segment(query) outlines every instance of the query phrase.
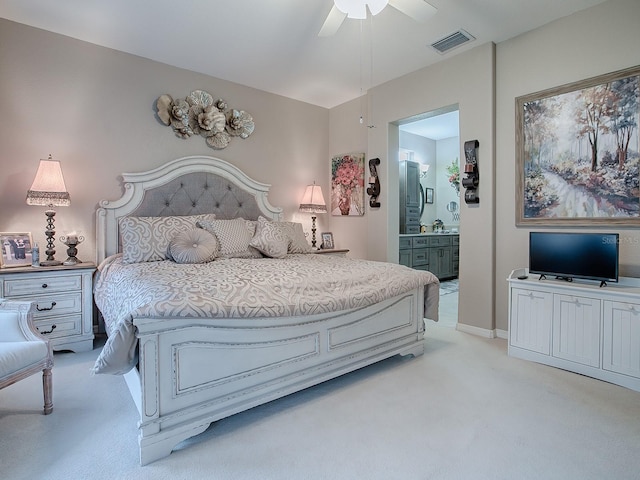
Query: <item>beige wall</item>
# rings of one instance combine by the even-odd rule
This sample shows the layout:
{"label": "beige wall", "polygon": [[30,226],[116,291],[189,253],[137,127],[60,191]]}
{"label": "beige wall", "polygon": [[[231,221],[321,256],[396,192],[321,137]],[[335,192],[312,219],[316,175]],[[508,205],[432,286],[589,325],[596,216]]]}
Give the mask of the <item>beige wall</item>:
{"label": "beige wall", "polygon": [[[122,193],[119,173],[145,171],[179,157],[197,154],[216,156],[236,165],[256,180],[272,184],[270,203],[285,208],[285,218],[299,219],[310,229],[310,217],[296,212],[305,186],[315,180],[328,192],[329,180],[328,152],[329,111],[325,109],[76,40],[0,19],[0,231],[32,231],[35,240],[43,246],[46,221],[43,208],[25,205],[25,196],[35,174],[39,160],[50,153],[62,162],[63,171],[72,202],[70,207],[59,207],[56,219],[57,237],[72,230],[82,232],[88,240],[79,247],[78,257],[88,261],[94,259],[94,213],[99,200],[118,198]],[[202,89],[226,100],[231,107],[247,110],[253,117],[256,125],[255,133],[246,140],[235,138],[227,149],[217,151],[208,147],[202,137],[181,140],[155,118],[154,105],[158,96],[167,92],[175,98],[187,96],[194,89]],[[319,215],[319,230],[328,230],[328,217]],[[58,259],[66,253],[58,242]]]}
{"label": "beige wall", "polygon": [[[499,253],[496,262],[496,328],[507,331],[508,319],[508,299],[506,278],[512,269],[528,266],[528,228],[515,228],[515,98],[527,94],[640,64],[640,2],[636,0],[613,0],[580,12],[498,45],[496,52],[496,117],[497,121],[496,134],[496,248]],[[609,231],[616,231],[621,233],[621,275],[637,275],[640,264],[640,235],[636,229],[605,228]]]}

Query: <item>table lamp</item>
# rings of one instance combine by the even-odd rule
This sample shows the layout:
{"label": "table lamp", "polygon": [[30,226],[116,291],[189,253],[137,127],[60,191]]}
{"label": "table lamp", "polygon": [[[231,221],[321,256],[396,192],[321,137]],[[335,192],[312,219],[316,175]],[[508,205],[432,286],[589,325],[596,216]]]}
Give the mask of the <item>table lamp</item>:
{"label": "table lamp", "polygon": [[315,184],[307,186],[302,200],[300,205],[299,212],[312,213],[312,235],[312,248],[316,250],[316,213],[326,213],[327,211],[326,205],[321,188],[321,187]]}
{"label": "table lamp", "polygon": [[66,188],[60,164],[58,160],[53,160],[50,154],[48,159],[40,161],[33,184],[27,193],[26,203],[30,205],[47,206],[45,213],[47,217],[47,226],[45,232],[47,240],[46,260],[39,263],[43,266],[59,265],[63,262],[55,260],[55,256],[54,239],[55,235],[54,220],[55,212],[54,207],[59,206],[70,206],[70,196]]}

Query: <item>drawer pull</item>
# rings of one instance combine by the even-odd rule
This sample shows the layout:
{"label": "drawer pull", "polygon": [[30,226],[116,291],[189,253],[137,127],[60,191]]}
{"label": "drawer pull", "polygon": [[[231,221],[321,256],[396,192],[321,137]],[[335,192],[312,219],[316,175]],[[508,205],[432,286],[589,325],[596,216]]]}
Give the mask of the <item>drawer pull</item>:
{"label": "drawer pull", "polygon": [[54,323],[52,326],[51,324],[51,329],[47,331],[39,331],[40,334],[48,334],[52,333],[56,326]]}
{"label": "drawer pull", "polygon": [[47,288],[48,286],[48,284],[44,283],[43,285],[42,283],[42,288]]}
{"label": "drawer pull", "polygon": [[39,305],[36,305],[36,309],[39,311],[48,311],[53,309],[57,302],[53,301],[51,303],[51,306],[49,307],[40,308]]}

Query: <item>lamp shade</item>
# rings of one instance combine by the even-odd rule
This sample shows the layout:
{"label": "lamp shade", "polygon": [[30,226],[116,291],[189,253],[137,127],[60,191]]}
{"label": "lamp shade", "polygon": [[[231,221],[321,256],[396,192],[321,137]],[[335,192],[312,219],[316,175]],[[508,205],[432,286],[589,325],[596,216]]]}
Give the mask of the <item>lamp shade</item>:
{"label": "lamp shade", "polygon": [[388,4],[388,0],[334,0],[335,5],[341,12],[346,13],[349,18],[356,19],[366,19],[367,15],[366,9],[368,5],[370,13],[374,16],[381,12],[386,6]]}
{"label": "lamp shade", "polygon": [[70,196],[67,191],[59,161],[51,159],[51,154],[47,160],[41,160],[32,185],[27,194],[26,203],[30,205],[53,206],[70,206]]}
{"label": "lamp shade", "polygon": [[301,212],[314,213],[326,213],[327,211],[326,205],[321,188],[321,187],[315,184],[307,186],[299,209]]}

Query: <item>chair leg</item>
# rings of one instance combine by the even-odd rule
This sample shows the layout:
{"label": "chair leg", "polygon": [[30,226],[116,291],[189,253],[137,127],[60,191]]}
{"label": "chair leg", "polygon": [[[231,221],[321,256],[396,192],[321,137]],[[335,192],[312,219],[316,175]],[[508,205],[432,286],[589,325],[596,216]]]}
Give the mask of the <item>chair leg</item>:
{"label": "chair leg", "polygon": [[51,413],[53,409],[52,388],[52,373],[51,368],[43,369],[43,381],[44,403],[44,415],[47,415]]}

